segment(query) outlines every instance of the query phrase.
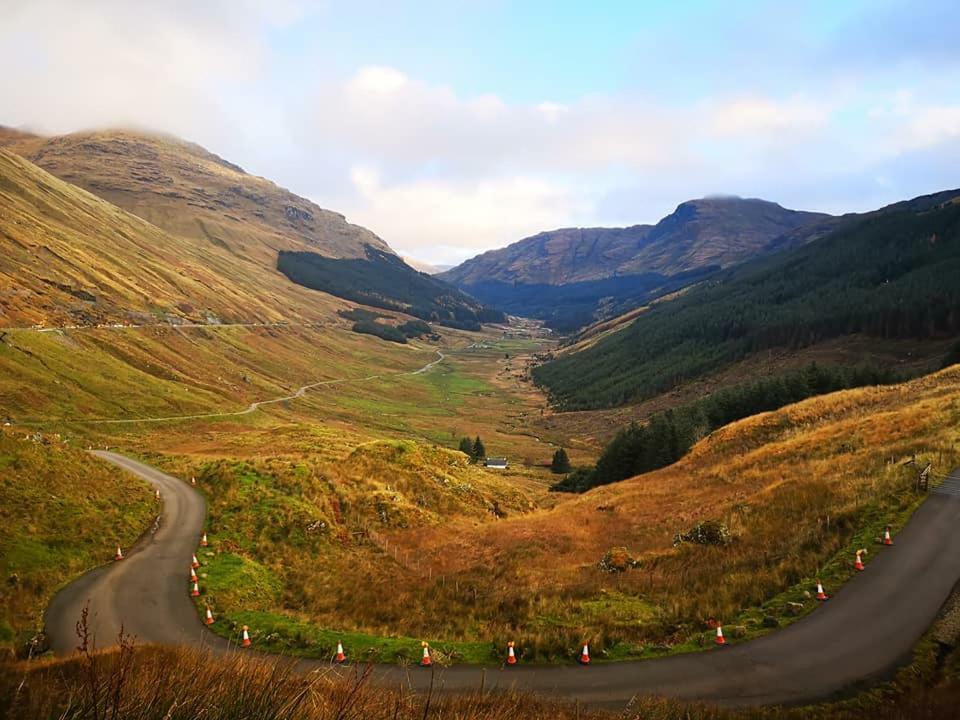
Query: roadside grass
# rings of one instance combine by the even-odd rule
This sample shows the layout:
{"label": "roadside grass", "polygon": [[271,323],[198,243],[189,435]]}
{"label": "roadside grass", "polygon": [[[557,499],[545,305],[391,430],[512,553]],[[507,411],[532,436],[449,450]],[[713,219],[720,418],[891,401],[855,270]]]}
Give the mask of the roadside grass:
{"label": "roadside grass", "polygon": [[356,663],[353,667],[299,674],[290,660],[261,658],[244,652],[214,655],[208,651],[182,648],[136,647],[126,638],[115,651],[85,652],[68,659],[44,660],[0,666],[0,707],[19,720],[79,720],[96,716],[132,720],[189,720],[199,717],[218,720],[344,720],[351,718],[391,720],[491,720],[508,717],[514,720],[642,720],[851,720],[868,717],[878,720],[926,720],[956,718],[960,707],[960,683],[954,670],[960,657],[955,647],[941,648],[928,636],[916,646],[910,662],[889,682],[843,700],[809,706],[727,709],[700,703],[653,697],[636,697],[625,710],[611,711],[583,709],[579,703],[550,700],[514,690],[490,691],[481,687],[461,693],[415,692],[406,685],[386,687],[376,684],[371,666]]}
{"label": "roadside grass", "polygon": [[[820,578],[831,595],[851,576],[854,550],[866,546],[870,563],[884,526],[902,527],[921,499],[913,491],[914,471],[900,464],[916,453],[944,468],[957,461],[960,371],[951,370],[897,387],[846,391],[752,418],[713,433],[677,465],[532,511],[530,496],[516,493],[515,481],[467,465],[461,454],[402,441],[369,443],[336,461],[314,462],[310,455],[238,463],[179,458],[181,477],[195,472],[210,502],[212,551],[241,555],[278,578],[281,593],[263,592],[245,604],[230,596],[232,566],[211,562],[208,600],[229,623],[255,610],[278,647],[296,647],[298,652],[324,652],[337,630],[385,660],[395,650],[377,638],[401,637],[403,646],[420,638],[441,639],[464,661],[487,661],[506,640],[515,640],[525,661],[566,662],[589,640],[598,662],[695,651],[711,645],[710,619],[723,622],[729,639],[737,643],[786,625],[814,610],[815,581]],[[707,518],[725,523],[733,540],[727,545],[672,544],[674,535]],[[637,567],[613,574],[597,566],[605,551],[620,546],[629,549]],[[491,510],[495,501],[503,517],[497,520]]]}
{"label": "roadside grass", "polygon": [[112,561],[117,544],[127,549],[149,525],[156,511],[152,492],[147,484],[61,441],[57,436],[0,429],[0,613],[0,648],[21,650],[25,641],[43,629],[43,610],[58,588],[84,571]]}

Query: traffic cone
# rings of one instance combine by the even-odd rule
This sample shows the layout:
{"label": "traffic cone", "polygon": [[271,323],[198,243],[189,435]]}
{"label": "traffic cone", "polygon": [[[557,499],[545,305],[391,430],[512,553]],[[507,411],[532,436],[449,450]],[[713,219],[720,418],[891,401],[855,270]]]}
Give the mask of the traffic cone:
{"label": "traffic cone", "polygon": [[422,642],[423,655],[419,666],[426,667],[432,666],[432,660],[429,651],[429,645],[426,641]]}
{"label": "traffic cone", "polygon": [[716,630],[716,639],[715,641],[717,646],[722,646],[726,645],[726,641],[723,635],[722,626],[718,624]]}
{"label": "traffic cone", "polygon": [[579,658],[579,663],[583,665],[589,665],[591,661],[590,659],[589,650],[588,644],[585,643],[582,649],[581,654]]}
{"label": "traffic cone", "polygon": [[888,526],[885,528],[883,540],[883,545],[892,547],[893,543],[890,532],[890,527]]}
{"label": "traffic cone", "polygon": [[207,534],[204,532],[201,539],[200,544],[201,547],[207,547],[209,543],[208,544]]}
{"label": "traffic cone", "polygon": [[192,556],[192,560],[191,562],[192,568],[196,569],[200,567],[200,564],[195,553]]}
{"label": "traffic cone", "polygon": [[191,567],[190,572],[190,582],[195,584],[198,580],[195,570]]}
{"label": "traffic cone", "polygon": [[242,639],[241,646],[245,648],[250,647],[251,643],[248,631],[248,626],[244,625],[242,628]]}
{"label": "traffic cone", "polygon": [[191,485],[195,486],[196,485],[196,481],[195,477],[191,477]]}
{"label": "traffic cone", "polygon": [[338,641],[337,646],[334,662],[338,664],[342,664],[346,662],[347,658],[344,652],[344,650],[341,642]]}
{"label": "traffic cone", "polygon": [[506,664],[511,666],[517,664],[517,660],[514,649],[515,644],[512,640],[507,645],[507,657]]}
{"label": "traffic cone", "polygon": [[214,617],[210,608],[207,606],[206,611],[205,625],[212,625],[215,621]]}
{"label": "traffic cone", "polygon": [[191,597],[200,597],[200,592],[198,582],[194,581],[190,594]]}
{"label": "traffic cone", "polygon": [[867,551],[863,550],[857,550],[855,556],[855,569],[858,571],[864,571],[865,567],[862,561],[862,555]]}
{"label": "traffic cone", "polygon": [[158,488],[155,492],[155,500],[159,501],[161,498],[161,494],[159,489]]}
{"label": "traffic cone", "polygon": [[817,587],[816,600],[821,601],[825,601],[829,599],[829,598],[825,593],[822,585],[820,581],[817,582]]}
{"label": "traffic cone", "polygon": [[124,559],[120,546],[118,544],[116,551],[115,557],[114,560],[116,561],[120,561]]}

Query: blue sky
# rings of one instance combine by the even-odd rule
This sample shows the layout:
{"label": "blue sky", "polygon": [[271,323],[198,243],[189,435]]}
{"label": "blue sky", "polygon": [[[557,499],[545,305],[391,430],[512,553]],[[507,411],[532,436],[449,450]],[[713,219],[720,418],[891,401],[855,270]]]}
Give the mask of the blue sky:
{"label": "blue sky", "polygon": [[265,0],[134,2],[115,0],[10,0],[0,32],[0,61],[19,70],[0,79],[0,123],[54,132],[127,125],[166,131],[192,140],[377,232],[397,250],[431,262],[450,263],[544,229],[574,225],[615,225],[654,221],[688,198],[719,192],[764,197],[790,207],[838,212],[863,209],[960,184],[960,52],[954,35],[960,24],[960,4],[954,1],[740,2],[401,2]]}

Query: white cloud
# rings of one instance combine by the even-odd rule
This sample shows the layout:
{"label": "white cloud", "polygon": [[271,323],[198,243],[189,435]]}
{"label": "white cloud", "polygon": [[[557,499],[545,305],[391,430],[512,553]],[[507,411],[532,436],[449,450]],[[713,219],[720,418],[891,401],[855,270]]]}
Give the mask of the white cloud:
{"label": "white cloud", "polygon": [[405,74],[391,67],[377,66],[368,66],[357,72],[347,85],[348,92],[361,98],[370,97],[378,98],[384,96],[388,96],[396,93],[405,87],[409,81]]}
{"label": "white cloud", "polygon": [[587,215],[593,210],[589,200],[553,183],[529,176],[508,176],[488,178],[478,182],[457,183],[424,180],[384,185],[377,171],[368,167],[356,167],[351,170],[351,181],[358,194],[355,207],[345,208],[351,220],[376,228],[389,228],[389,240],[395,248],[419,257],[429,257],[437,263],[457,262],[494,245],[500,245],[547,228],[568,223],[574,217]]}
{"label": "white cloud", "polygon": [[720,135],[732,135],[762,133],[805,132],[823,128],[829,120],[830,111],[825,105],[799,97],[793,97],[782,101],[768,98],[751,97],[737,99],[712,107],[711,120],[713,130]]}
{"label": "white cloud", "polygon": [[[654,221],[687,198],[714,191],[768,197],[794,207],[855,211],[927,190],[954,171],[948,160],[960,156],[960,100],[947,72],[884,76],[879,56],[852,76],[820,65],[810,79],[790,64],[757,72],[777,82],[753,83],[748,72],[730,73],[728,64],[699,68],[700,55],[658,64],[652,56],[637,71],[637,84],[606,94],[562,96],[563,87],[545,87],[528,103],[511,99],[509,86],[468,93],[409,71],[396,48],[373,56],[358,42],[355,58],[332,57],[323,45],[308,51],[294,49],[310,36],[298,23],[315,9],[313,3],[294,0],[170,0],[161,4],[118,0],[7,0],[0,23],[0,63],[12,71],[0,74],[0,123],[64,132],[98,126],[134,125],[179,134],[369,227],[395,247],[437,263],[506,243],[540,230],[562,226]],[[292,27],[294,50],[278,37]]]}

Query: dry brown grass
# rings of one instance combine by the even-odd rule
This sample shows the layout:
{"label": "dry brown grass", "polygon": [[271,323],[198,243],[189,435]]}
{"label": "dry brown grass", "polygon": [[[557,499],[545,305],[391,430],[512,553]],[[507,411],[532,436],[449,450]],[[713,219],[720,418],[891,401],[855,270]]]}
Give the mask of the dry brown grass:
{"label": "dry brown grass", "polygon": [[157,647],[136,647],[122,634],[114,651],[96,652],[87,645],[82,619],[78,626],[78,654],[69,659],[0,664],[0,716],[14,720],[348,720],[614,720],[844,720],[869,717],[875,720],[947,720],[960,717],[960,686],[943,663],[936,663],[930,650],[920,649],[914,663],[900,672],[893,683],[836,704],[791,708],[755,708],[727,710],[701,704],[639,696],[621,711],[598,711],[570,702],[557,702],[516,691],[483,691],[444,693],[439,684],[419,694],[405,687],[376,686],[372,666],[300,672],[291,661],[261,658],[239,652],[216,656],[207,651]]}
{"label": "dry brown grass", "polygon": [[[393,597],[408,603],[418,587],[418,602],[442,627],[465,634],[480,626],[485,635],[512,630],[525,636],[525,646],[572,647],[583,635],[594,635],[601,642],[674,643],[696,630],[707,617],[730,618],[804,579],[812,578],[869,525],[900,518],[913,502],[911,473],[898,464],[915,453],[933,460],[941,471],[955,460],[960,412],[960,367],[899,386],[845,391],[748,419],[714,432],[676,465],[563,502],[553,509],[479,525],[458,519],[438,535],[396,530],[389,539],[419,559],[421,569],[410,588],[396,586]],[[708,518],[724,520],[737,538],[730,547],[672,546],[674,534]],[[652,618],[638,614],[632,623],[590,616],[583,602],[622,596],[643,598],[655,608]],[[640,569],[613,576],[596,567],[604,552],[615,546],[626,546],[641,562]]]}

